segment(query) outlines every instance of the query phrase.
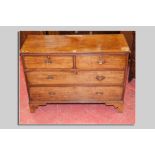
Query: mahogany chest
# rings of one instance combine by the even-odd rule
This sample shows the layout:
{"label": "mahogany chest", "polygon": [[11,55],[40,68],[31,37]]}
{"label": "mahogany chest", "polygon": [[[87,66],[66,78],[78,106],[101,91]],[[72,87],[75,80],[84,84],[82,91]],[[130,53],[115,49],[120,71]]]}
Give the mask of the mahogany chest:
{"label": "mahogany chest", "polygon": [[106,34],[102,35],[29,35],[25,41],[21,49],[21,55],[23,63],[26,82],[29,99],[30,112],[35,112],[38,106],[55,103],[103,103],[107,105],[113,105],[119,112],[123,112],[124,98],[125,88],[126,84],[128,61],[128,57],[130,50],[123,34]]}

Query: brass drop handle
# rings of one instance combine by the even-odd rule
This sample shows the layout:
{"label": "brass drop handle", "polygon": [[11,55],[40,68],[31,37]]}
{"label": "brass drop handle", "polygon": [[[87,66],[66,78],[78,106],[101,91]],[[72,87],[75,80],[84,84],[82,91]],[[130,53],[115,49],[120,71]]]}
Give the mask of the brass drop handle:
{"label": "brass drop handle", "polygon": [[98,64],[100,64],[100,65],[104,63],[104,60],[98,60]]}
{"label": "brass drop handle", "polygon": [[96,79],[99,81],[101,81],[105,79],[105,76],[96,76]]}
{"label": "brass drop handle", "polygon": [[99,57],[99,60],[97,61],[98,65],[99,63],[100,65],[105,63],[105,62],[102,57]]}
{"label": "brass drop handle", "polygon": [[53,92],[49,92],[48,94],[51,96],[55,95],[57,93]]}
{"label": "brass drop handle", "polygon": [[51,64],[52,62],[52,61],[48,55],[47,58],[45,61],[46,64]]}
{"label": "brass drop handle", "polygon": [[96,95],[103,95],[105,93],[101,92],[96,92]]}
{"label": "brass drop handle", "polygon": [[48,75],[47,78],[49,80],[51,80],[55,78],[51,75]]}

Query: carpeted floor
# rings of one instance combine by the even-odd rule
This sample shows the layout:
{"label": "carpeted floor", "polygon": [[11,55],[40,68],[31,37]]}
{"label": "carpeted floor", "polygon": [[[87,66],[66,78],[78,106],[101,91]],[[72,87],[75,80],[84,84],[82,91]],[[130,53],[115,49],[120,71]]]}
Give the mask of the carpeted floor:
{"label": "carpeted floor", "polygon": [[128,82],[127,87],[125,93],[125,101],[124,112],[122,113],[118,113],[116,109],[113,108],[113,106],[106,106],[103,104],[51,104],[46,106],[42,106],[37,109],[35,113],[30,113],[29,110],[28,102],[28,98],[23,70],[22,64],[20,63],[20,90],[19,111],[19,124],[134,124],[135,122],[135,80],[132,80],[129,84]]}

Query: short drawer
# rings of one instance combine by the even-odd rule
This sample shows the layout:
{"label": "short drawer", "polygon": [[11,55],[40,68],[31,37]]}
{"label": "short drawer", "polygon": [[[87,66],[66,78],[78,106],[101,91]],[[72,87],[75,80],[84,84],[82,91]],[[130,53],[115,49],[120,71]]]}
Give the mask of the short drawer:
{"label": "short drawer", "polygon": [[45,72],[34,71],[32,72],[27,72],[27,74],[28,80],[31,85],[44,84],[117,84],[122,85],[124,80],[124,71],[78,71],[77,73],[71,72],[61,72],[57,71]]}
{"label": "short drawer", "polygon": [[121,100],[122,98],[123,88],[121,87],[114,87],[110,86],[112,87],[31,87],[30,90],[30,96],[31,100],[39,100],[58,101],[90,101],[95,101],[114,100]]}
{"label": "short drawer", "polygon": [[26,69],[27,68],[33,69],[31,68],[72,68],[73,66],[73,61],[71,56],[63,56],[65,57],[59,56],[24,56],[24,61]]}
{"label": "short drawer", "polygon": [[78,69],[102,69],[106,68],[110,69],[111,68],[124,69],[126,65],[127,57],[126,55],[106,55],[102,56],[98,55],[99,56],[93,55],[95,56],[90,56],[86,55],[88,56],[77,56],[76,60],[77,64],[76,64]]}

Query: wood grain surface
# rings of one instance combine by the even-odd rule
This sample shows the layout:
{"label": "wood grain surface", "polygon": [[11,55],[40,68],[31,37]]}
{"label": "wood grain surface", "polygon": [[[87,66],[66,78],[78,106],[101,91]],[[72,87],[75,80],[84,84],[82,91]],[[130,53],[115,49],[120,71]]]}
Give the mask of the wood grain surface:
{"label": "wood grain surface", "polygon": [[97,100],[95,101],[100,100],[120,100],[122,99],[122,95],[123,89],[122,87],[75,87],[71,86],[73,87],[31,87],[30,90],[30,96],[32,100],[53,100],[57,101],[70,100]]}
{"label": "wood grain surface", "polygon": [[43,72],[39,71],[35,72],[28,72],[27,75],[30,85],[43,84],[81,84],[109,84],[113,85],[114,84],[118,84],[122,85],[124,80],[124,71],[79,71],[75,73],[75,72],[63,71],[59,72],[60,71]]}
{"label": "wood grain surface", "polygon": [[70,56],[66,57],[67,56],[62,57],[64,56],[24,56],[25,66],[27,68],[72,68],[73,66],[73,60],[71,59],[74,59]]}
{"label": "wood grain surface", "polygon": [[103,35],[31,35],[27,36],[27,38],[22,47],[21,50],[22,53],[74,53],[93,52],[124,52],[129,52],[129,50],[130,50],[126,41],[123,34],[105,34]]}
{"label": "wood grain surface", "polygon": [[76,60],[76,64],[78,69],[102,69],[106,68],[111,69],[111,68],[124,69],[126,64],[127,56],[125,55],[109,55],[99,56],[101,55],[95,56],[97,55],[93,56],[85,55],[87,56],[77,56]]}

